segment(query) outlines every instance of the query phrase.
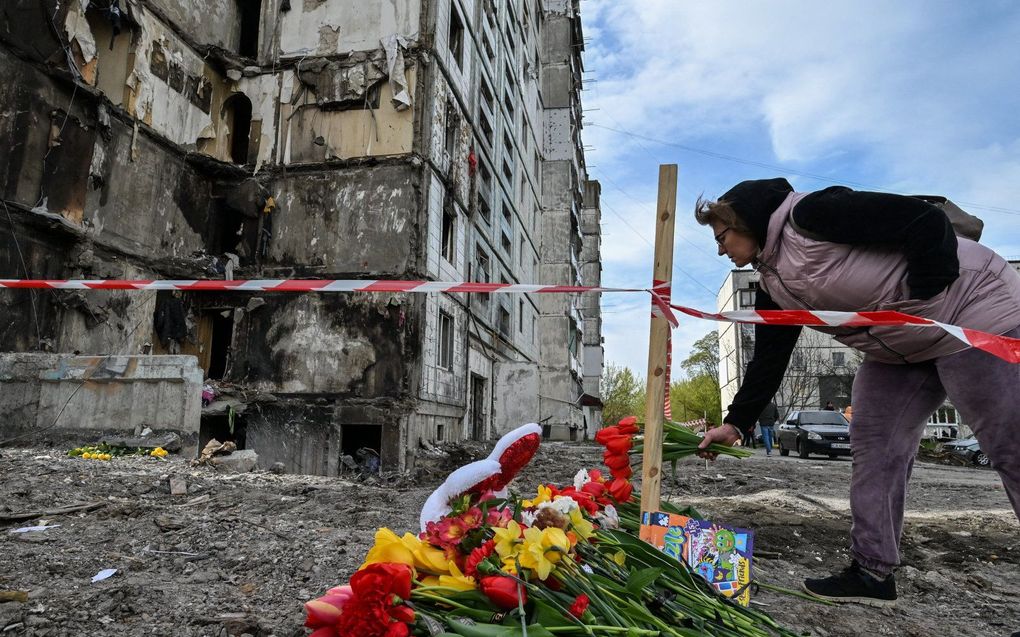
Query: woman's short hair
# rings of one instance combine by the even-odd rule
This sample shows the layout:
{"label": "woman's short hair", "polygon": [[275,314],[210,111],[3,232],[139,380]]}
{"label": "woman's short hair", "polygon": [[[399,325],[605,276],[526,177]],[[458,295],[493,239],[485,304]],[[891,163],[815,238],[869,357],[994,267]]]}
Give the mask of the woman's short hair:
{"label": "woman's short hair", "polygon": [[726,200],[711,201],[699,196],[695,205],[695,218],[700,225],[709,225],[714,221],[718,221],[728,228],[744,233],[751,234],[751,230],[737,214],[731,205]]}

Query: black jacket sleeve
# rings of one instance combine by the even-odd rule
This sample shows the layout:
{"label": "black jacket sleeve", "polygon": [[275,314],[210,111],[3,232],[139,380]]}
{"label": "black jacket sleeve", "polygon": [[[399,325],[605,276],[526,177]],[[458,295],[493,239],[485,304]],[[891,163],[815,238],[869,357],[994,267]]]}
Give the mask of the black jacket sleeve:
{"label": "black jacket sleeve", "polygon": [[[759,416],[767,404],[773,399],[785,373],[793,350],[802,328],[798,326],[787,326],[755,324],[755,334],[754,352],[741,384],[723,422],[731,424],[745,432],[753,429]],[[776,310],[781,309],[764,290],[760,289],[756,292],[755,310]]]}
{"label": "black jacket sleeve", "polygon": [[940,209],[918,198],[884,193],[855,191],[845,187],[836,186],[808,194],[794,207],[793,218],[796,225],[826,241],[848,244],[882,244],[900,248],[907,259],[907,282],[913,299],[929,299],[948,287],[959,275],[956,235],[948,218]]}

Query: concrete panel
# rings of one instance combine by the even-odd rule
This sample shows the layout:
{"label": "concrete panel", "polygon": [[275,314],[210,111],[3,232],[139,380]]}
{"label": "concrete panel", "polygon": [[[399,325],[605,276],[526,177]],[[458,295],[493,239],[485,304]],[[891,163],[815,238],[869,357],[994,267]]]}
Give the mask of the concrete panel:
{"label": "concrete panel", "polygon": [[276,198],[281,207],[273,222],[273,238],[269,258],[270,262],[289,265],[299,264],[312,268],[311,272],[324,276],[329,273],[402,274],[415,267],[418,227],[419,196],[416,187],[421,171],[405,164],[389,164],[369,167],[351,167],[342,171],[290,174],[278,180]]}
{"label": "concrete panel", "polygon": [[539,368],[536,363],[501,362],[494,365],[495,383],[493,389],[494,394],[493,405],[493,426],[495,435],[499,436],[523,424],[539,421],[539,394],[545,390],[541,389]]}
{"label": "concrete panel", "polygon": [[327,55],[344,52],[369,50],[378,48],[380,39],[393,34],[411,36],[418,33],[422,2],[416,1],[372,0],[342,1],[309,0],[291,0],[292,10],[280,14],[279,23],[280,54],[285,57],[298,57],[306,55]]}
{"label": "concrete panel", "polygon": [[89,357],[55,354],[8,354],[0,354],[0,411],[5,417],[0,422],[0,436],[30,434],[25,441],[38,444],[40,436],[64,437],[80,434],[134,430],[141,427],[177,431],[197,441],[201,412],[202,371],[192,356],[129,356]]}

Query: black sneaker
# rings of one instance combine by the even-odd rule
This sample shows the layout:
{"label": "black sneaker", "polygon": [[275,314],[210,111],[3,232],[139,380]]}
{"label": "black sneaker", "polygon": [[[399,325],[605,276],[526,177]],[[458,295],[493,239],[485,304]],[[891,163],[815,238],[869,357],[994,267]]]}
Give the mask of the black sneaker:
{"label": "black sneaker", "polygon": [[854,560],[848,568],[838,574],[818,579],[806,579],[803,583],[804,590],[811,594],[824,599],[837,602],[850,602],[879,607],[893,606],[897,597],[895,582],[892,573],[883,580],[876,577],[867,572]]}

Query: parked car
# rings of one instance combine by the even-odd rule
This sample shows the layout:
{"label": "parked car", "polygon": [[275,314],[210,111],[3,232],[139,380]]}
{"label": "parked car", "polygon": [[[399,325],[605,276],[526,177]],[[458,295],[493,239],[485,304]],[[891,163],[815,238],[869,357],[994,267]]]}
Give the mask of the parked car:
{"label": "parked car", "polygon": [[817,410],[819,411],[794,411],[789,414],[784,422],[778,425],[776,429],[779,451],[782,456],[788,456],[791,451],[796,451],[801,458],[808,458],[811,453],[827,455],[831,458],[851,455],[849,423],[839,411]]}
{"label": "parked car", "polygon": [[968,438],[964,439],[951,441],[943,444],[943,448],[950,453],[963,459],[979,466],[986,467],[990,465],[990,460],[981,450],[978,442],[976,438]]}

